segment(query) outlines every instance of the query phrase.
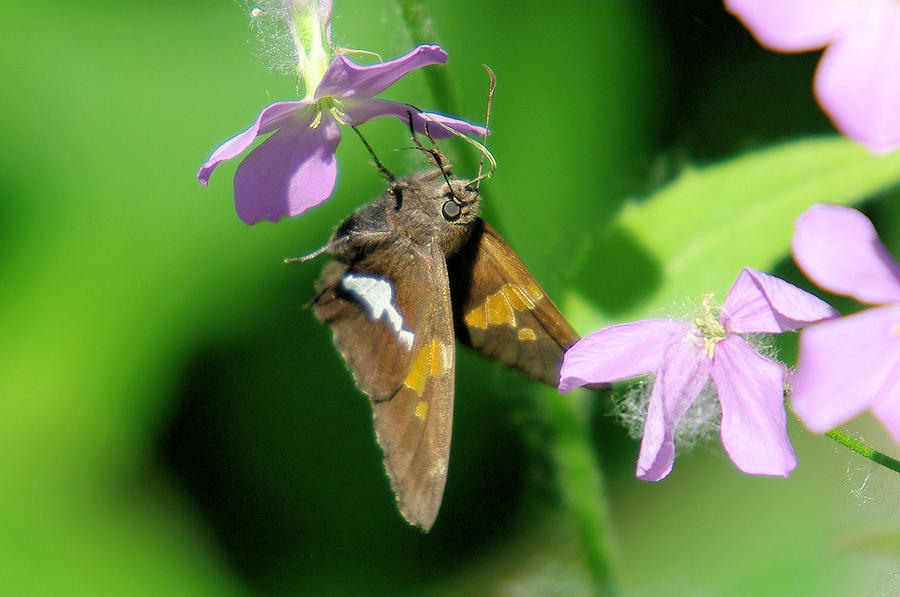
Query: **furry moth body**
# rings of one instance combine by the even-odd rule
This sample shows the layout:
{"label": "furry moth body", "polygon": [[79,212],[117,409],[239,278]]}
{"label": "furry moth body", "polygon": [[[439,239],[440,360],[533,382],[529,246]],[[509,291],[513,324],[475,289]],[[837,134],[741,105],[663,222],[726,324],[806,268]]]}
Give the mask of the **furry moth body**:
{"label": "furry moth body", "polygon": [[339,226],[325,249],[335,260],[327,265],[317,283],[314,314],[333,329],[334,342],[359,386],[372,400],[376,436],[384,454],[384,462],[401,514],[411,523],[429,531],[439,511],[448,469],[453,413],[455,340],[555,387],[563,352],[579,338],[509,246],[478,214],[480,196],[467,182],[435,170],[397,179],[381,197],[360,208]]}

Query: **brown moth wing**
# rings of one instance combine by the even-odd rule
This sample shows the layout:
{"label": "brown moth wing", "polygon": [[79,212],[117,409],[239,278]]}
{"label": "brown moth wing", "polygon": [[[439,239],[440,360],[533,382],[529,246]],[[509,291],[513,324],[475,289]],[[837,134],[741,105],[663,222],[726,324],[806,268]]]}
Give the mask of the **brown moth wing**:
{"label": "brown moth wing", "polygon": [[512,249],[493,227],[479,219],[467,245],[448,261],[453,297],[454,318],[457,338],[464,344],[553,386],[557,386],[560,367],[564,351],[580,339]]}
{"label": "brown moth wing", "polygon": [[[332,327],[335,345],[343,356],[359,387],[372,398],[376,436],[384,452],[384,462],[400,511],[407,521],[429,531],[440,507],[447,474],[452,425],[455,354],[447,268],[444,256],[436,243],[427,247],[400,244],[386,256],[377,252],[350,266],[339,263],[328,264],[317,284],[320,293],[314,303],[314,312],[318,318]],[[394,292],[390,302],[402,318],[401,332],[387,314],[375,319],[363,298],[347,290],[341,282],[349,276],[353,279],[368,278],[389,282]]]}

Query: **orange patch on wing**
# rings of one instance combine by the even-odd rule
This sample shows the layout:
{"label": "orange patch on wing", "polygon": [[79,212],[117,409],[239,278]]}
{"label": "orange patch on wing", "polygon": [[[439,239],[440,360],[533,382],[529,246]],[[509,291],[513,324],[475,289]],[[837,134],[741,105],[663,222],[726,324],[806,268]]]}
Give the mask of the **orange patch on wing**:
{"label": "orange patch on wing", "polygon": [[[448,366],[445,351],[437,338],[433,338],[430,342],[421,348],[415,358],[403,382],[405,386],[414,391],[417,395],[422,396],[425,390],[428,378],[443,374]],[[416,409],[416,416],[419,416],[419,405]],[[427,404],[425,413],[427,414]]]}
{"label": "orange patch on wing", "polygon": [[486,329],[488,325],[486,308],[484,304],[482,304],[469,312],[464,319],[467,325],[474,328],[481,329]]}
{"label": "orange patch on wing", "polygon": [[420,420],[424,422],[426,420],[429,409],[429,403],[421,399],[416,405],[414,413],[416,417]]}
{"label": "orange patch on wing", "polygon": [[502,291],[489,296],[484,303],[486,310],[488,323],[492,325],[498,325],[505,324],[515,328],[516,320],[514,310],[506,294]]}
{"label": "orange patch on wing", "polygon": [[469,312],[464,319],[469,326],[479,329],[485,329],[490,325],[507,325],[514,328],[518,325],[515,312],[533,309],[536,301],[544,296],[533,282],[527,290],[511,283],[506,283],[499,291],[488,296],[483,303]]}
{"label": "orange patch on wing", "polygon": [[532,281],[529,285],[527,292],[533,301],[536,302],[543,298],[543,294],[540,288],[536,283]]}
{"label": "orange patch on wing", "polygon": [[530,328],[524,328],[519,330],[518,331],[518,339],[521,341],[536,341],[536,335],[534,331]]}

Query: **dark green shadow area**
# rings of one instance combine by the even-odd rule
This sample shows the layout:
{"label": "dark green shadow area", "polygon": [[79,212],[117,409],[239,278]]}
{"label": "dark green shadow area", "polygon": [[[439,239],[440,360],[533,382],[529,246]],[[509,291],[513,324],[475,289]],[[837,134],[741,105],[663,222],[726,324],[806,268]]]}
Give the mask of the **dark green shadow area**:
{"label": "dark green shadow area", "polygon": [[675,163],[681,160],[706,162],[782,139],[832,130],[828,119],[816,105],[809,83],[820,56],[819,51],[796,54],[777,54],[755,44],[739,21],[727,12],[719,1],[691,1],[687,2],[651,2],[641,3],[661,30],[665,31],[663,53],[667,62],[663,72],[673,75],[668,79],[669,91],[657,98],[664,115],[660,142],[675,150]]}
{"label": "dark green shadow area", "polygon": [[639,244],[629,233],[616,226],[610,226],[598,231],[580,257],[570,277],[572,287],[579,291],[582,296],[602,312],[612,315],[628,311],[645,297],[651,295],[661,282],[659,265]]}
{"label": "dark green shadow area", "polygon": [[538,449],[545,434],[538,417],[529,415],[533,382],[463,348],[459,349],[452,456],[443,506],[435,526],[428,535],[408,526],[398,514],[375,440],[368,399],[354,388],[352,378],[330,341],[331,332],[305,307],[321,263],[285,267],[292,283],[265,305],[260,305],[260,317],[246,333],[217,340],[198,349],[183,369],[180,386],[172,401],[177,405],[160,436],[158,458],[198,507],[236,572],[250,585],[270,594],[328,586],[330,591],[352,590],[354,594],[415,593],[475,560],[510,535],[525,493],[525,479],[535,459],[527,445]]}

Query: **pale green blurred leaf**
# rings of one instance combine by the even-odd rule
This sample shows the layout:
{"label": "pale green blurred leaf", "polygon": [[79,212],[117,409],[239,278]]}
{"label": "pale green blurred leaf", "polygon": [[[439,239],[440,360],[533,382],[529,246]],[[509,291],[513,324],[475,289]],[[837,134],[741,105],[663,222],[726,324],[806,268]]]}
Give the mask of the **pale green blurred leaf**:
{"label": "pale green blurred leaf", "polygon": [[[620,258],[631,266],[634,278],[645,277],[631,282],[631,288],[643,291],[638,301],[616,314],[616,321],[678,313],[683,301],[695,301],[709,290],[722,299],[741,268],[750,267],[767,271],[788,255],[794,219],[810,205],[821,202],[853,204],[894,186],[900,179],[900,153],[882,157],[873,155],[854,143],[839,137],[826,137],[781,144],[704,168],[684,170],[675,180],[644,200],[627,203],[610,232],[620,246],[626,240],[633,247]],[[595,303],[587,290],[570,302],[577,307],[576,317],[584,322],[602,317],[588,306]]]}

